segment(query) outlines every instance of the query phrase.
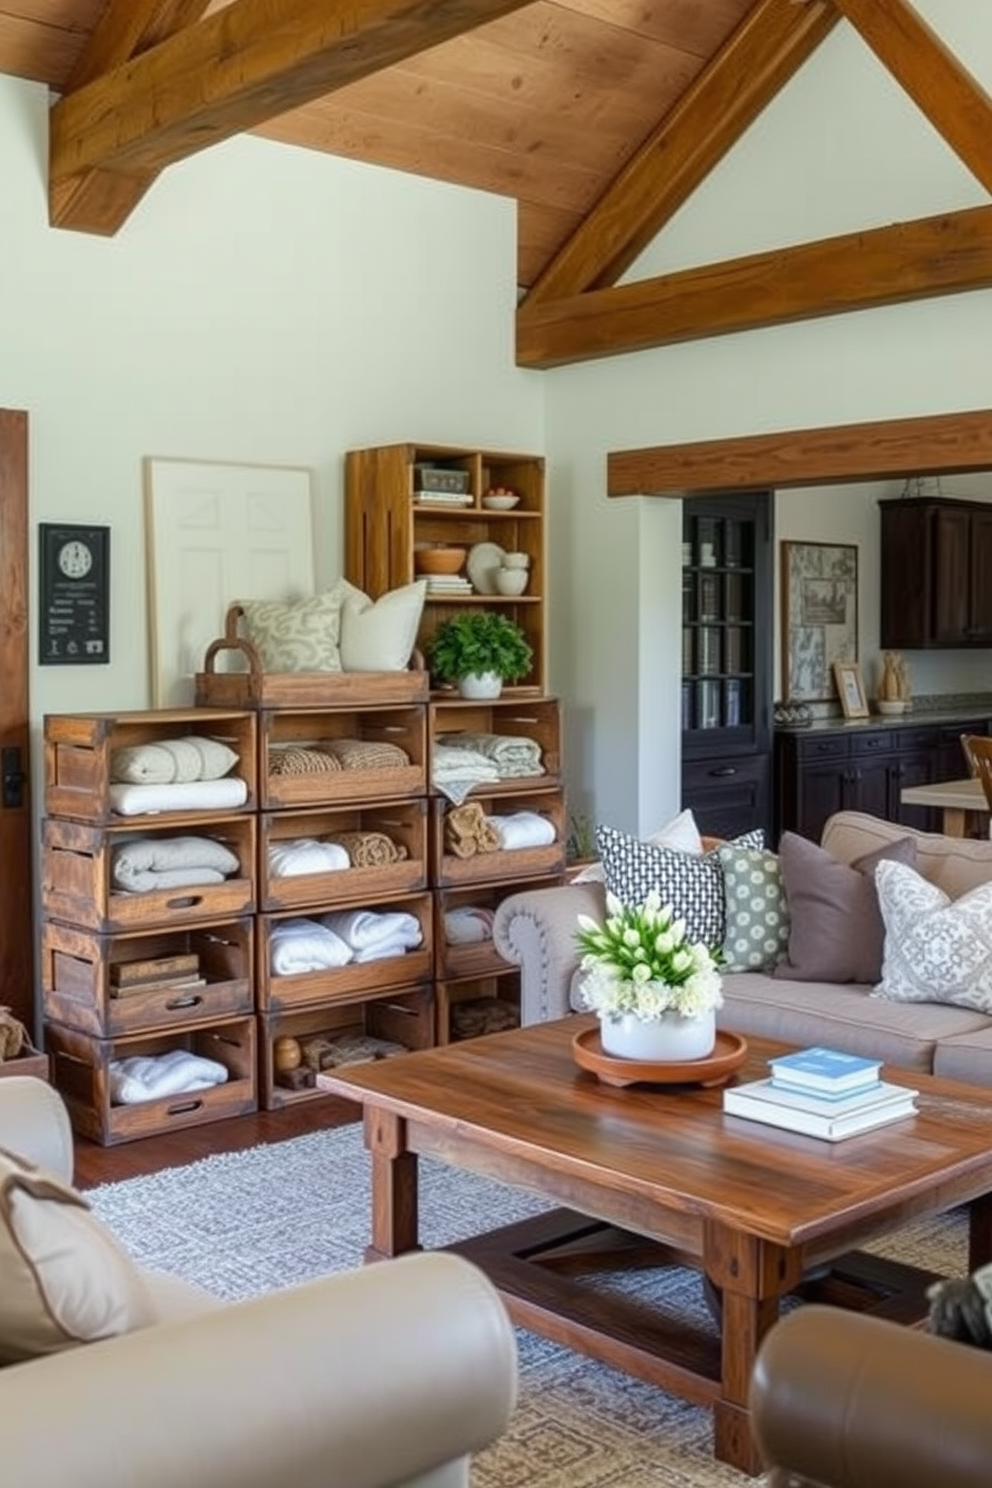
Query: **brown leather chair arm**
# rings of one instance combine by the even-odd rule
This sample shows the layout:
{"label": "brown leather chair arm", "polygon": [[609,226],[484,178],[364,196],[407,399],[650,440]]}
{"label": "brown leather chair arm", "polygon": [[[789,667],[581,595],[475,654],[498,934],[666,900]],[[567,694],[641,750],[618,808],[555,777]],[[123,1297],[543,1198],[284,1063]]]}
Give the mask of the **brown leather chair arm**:
{"label": "brown leather chair arm", "polygon": [[992,1482],[992,1353],[861,1314],[809,1304],[782,1319],[767,1336],[759,1352],[751,1387],[752,1423],[759,1449],[771,1473],[770,1488],[798,1488],[802,1484],[831,1488],[985,1488]]}

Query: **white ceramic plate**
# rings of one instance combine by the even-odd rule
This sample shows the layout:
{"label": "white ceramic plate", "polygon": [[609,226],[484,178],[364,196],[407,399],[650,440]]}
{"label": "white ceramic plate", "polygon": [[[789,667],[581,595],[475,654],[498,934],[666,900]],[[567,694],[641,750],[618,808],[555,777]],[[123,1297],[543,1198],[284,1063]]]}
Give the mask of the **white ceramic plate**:
{"label": "white ceramic plate", "polygon": [[481,542],[473,546],[469,551],[466,563],[466,572],[476,591],[481,594],[492,595],[497,593],[495,576],[504,556],[504,550],[500,545],[490,542]]}

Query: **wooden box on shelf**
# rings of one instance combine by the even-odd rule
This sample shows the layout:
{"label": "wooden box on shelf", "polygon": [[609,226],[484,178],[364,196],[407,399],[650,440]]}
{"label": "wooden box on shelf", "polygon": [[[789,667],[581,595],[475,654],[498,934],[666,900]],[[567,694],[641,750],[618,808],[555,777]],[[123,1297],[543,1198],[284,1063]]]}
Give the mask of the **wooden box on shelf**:
{"label": "wooden box on shelf", "polygon": [[100,1037],[123,1037],[151,1029],[170,1029],[253,1011],[254,920],[245,918],[185,930],[110,936],[50,920],[42,926],[40,975],[45,1019]]}
{"label": "wooden box on shelf", "polygon": [[524,738],[538,746],[543,775],[509,777],[497,786],[487,783],[485,789],[518,791],[526,785],[552,786],[560,784],[561,764],[561,705],[557,698],[522,699],[512,694],[491,702],[475,702],[437,695],[428,707],[428,733],[431,751],[435,744],[456,744],[458,736],[469,734],[491,735],[499,739]]}
{"label": "wooden box on shelf", "polygon": [[[112,809],[110,789],[112,783],[111,760],[115,750],[189,736],[205,736],[221,741],[236,753],[239,760],[224,779],[236,777],[246,782],[245,800],[230,811],[250,812],[256,808],[256,751],[255,714],[242,711],[190,709],[117,713],[47,714],[44,721],[44,808],[47,816],[62,816],[96,824],[126,819]],[[224,814],[225,807],[173,812],[159,809],[154,816],[155,826],[190,824]],[[137,827],[150,818],[137,815],[125,818]]]}
{"label": "wooden box on shelf", "polygon": [[497,884],[486,884],[440,889],[434,895],[435,926],[434,931],[435,959],[435,975],[439,980],[454,981],[482,976],[503,974],[512,967],[499,954],[490,935],[480,940],[447,940],[446,917],[450,912],[480,910],[484,919],[493,913],[501,901],[520,889],[532,890],[544,887],[556,887],[562,882],[560,874],[519,883],[515,881]]}
{"label": "wooden box on shelf", "polygon": [[[261,804],[263,809],[298,808],[361,800],[378,801],[423,795],[426,790],[426,711],[423,704],[406,708],[358,708],[329,711],[263,710],[259,715],[261,766]],[[356,762],[347,768],[308,770],[306,756],[299,761],[299,772],[270,773],[275,751],[312,750],[318,755],[331,745],[355,742],[367,746],[368,767],[361,767],[359,751],[352,751]],[[384,762],[386,751],[377,759],[375,745],[395,746],[405,754],[405,762],[395,755],[395,763]]]}
{"label": "wooden box on shelf", "polygon": [[[297,910],[315,904],[327,908],[416,892],[427,887],[426,797],[373,806],[349,805],[323,811],[265,813],[260,817],[259,902],[263,911]],[[374,861],[376,854],[370,847],[368,864],[360,860],[348,869],[276,875],[269,861],[269,848],[285,846],[299,839],[335,839],[346,833],[380,834],[404,855],[395,861]]]}
{"label": "wooden box on shelf", "polygon": [[[253,1112],[258,1109],[256,1035],[254,1015],[175,1032],[145,1033],[117,1039],[100,1039],[53,1022],[47,1025],[46,1036],[52,1064],[52,1082],[63,1096],[75,1131],[107,1146]],[[228,1071],[227,1082],[215,1086],[131,1104],[114,1104],[111,1098],[110,1061],[136,1056],[163,1055],[178,1048],[224,1065]]]}
{"label": "wooden box on shelf", "polygon": [[332,1041],[352,1034],[401,1045],[408,1050],[432,1047],[434,1019],[432,990],[427,986],[393,993],[376,994],[354,1001],[287,1013],[272,1013],[260,1016],[260,1103],[263,1110],[276,1110],[301,1101],[324,1097],[326,1093],[318,1085],[316,1071],[302,1076],[291,1070],[281,1072],[277,1067],[284,1056],[278,1042],[283,1039],[302,1041],[322,1034]]}
{"label": "wooden box on shelf", "polygon": [[[554,831],[554,840],[546,845],[485,851],[462,857],[451,849],[446,819],[453,806],[446,798],[436,797],[431,800],[431,880],[438,888],[490,883],[514,884],[519,880],[559,875],[564,871],[567,828],[562,791],[556,788],[536,789],[521,792],[518,781],[472,793],[466,803],[478,803],[486,817],[493,815],[507,816],[522,811],[533,812],[549,821]],[[509,794],[514,784],[518,793]]]}
{"label": "wooden box on shelf", "polygon": [[[431,894],[426,893],[388,900],[364,906],[378,912],[397,911],[413,915],[420,924],[421,944],[400,954],[361,962],[351,961],[341,966],[286,974],[273,970],[273,932],[276,926],[291,916],[266,914],[258,916],[256,1002],[260,1012],[283,1012],[332,1002],[336,999],[348,1000],[394,988],[413,986],[431,980],[433,966]],[[292,916],[317,920],[322,911],[316,907],[307,914]]]}
{"label": "wooden box on shelf", "polygon": [[520,1026],[520,973],[516,967],[508,967],[505,974],[455,982],[437,981],[435,989],[436,1016],[435,1037],[438,1046]]}
{"label": "wooden box on shelf", "polygon": [[0,1060],[0,1077],[29,1076],[48,1081],[50,1076],[48,1054],[36,1049],[26,1041],[22,1046],[20,1053],[14,1058]]}
{"label": "wooden box on shelf", "polygon": [[[126,826],[102,827],[60,817],[49,817],[43,822],[41,886],[43,911],[48,917],[105,932],[137,930],[157,922],[170,925],[235,917],[255,911],[256,818],[250,815],[206,822],[195,828],[162,828],[155,817],[147,818],[147,826],[130,820]],[[139,851],[136,840],[151,844],[180,836],[200,836],[221,844],[237,857],[239,866],[235,874],[218,883],[129,892],[114,884],[114,854],[124,850]]]}

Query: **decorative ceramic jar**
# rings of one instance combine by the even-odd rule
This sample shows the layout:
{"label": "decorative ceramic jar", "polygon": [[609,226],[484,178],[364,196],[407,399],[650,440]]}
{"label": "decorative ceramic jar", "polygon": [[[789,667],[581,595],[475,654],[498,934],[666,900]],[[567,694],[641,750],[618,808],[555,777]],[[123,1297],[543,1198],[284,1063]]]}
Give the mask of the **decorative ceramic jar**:
{"label": "decorative ceramic jar", "polygon": [[714,1050],[716,1038],[715,1012],[711,1009],[693,1017],[685,1017],[675,1012],[665,1012],[660,1019],[645,1020],[632,1013],[618,1016],[600,1015],[600,1035],[603,1052],[610,1056],[656,1063],[707,1058]]}
{"label": "decorative ceramic jar", "polygon": [[460,679],[458,685],[460,695],[464,698],[474,700],[482,700],[498,698],[501,694],[502,686],[502,680],[497,672],[486,672],[481,674],[469,674]]}
{"label": "decorative ceramic jar", "polygon": [[495,571],[495,582],[497,590],[502,596],[518,596],[524,593],[528,585],[529,575],[526,569],[501,567]]}

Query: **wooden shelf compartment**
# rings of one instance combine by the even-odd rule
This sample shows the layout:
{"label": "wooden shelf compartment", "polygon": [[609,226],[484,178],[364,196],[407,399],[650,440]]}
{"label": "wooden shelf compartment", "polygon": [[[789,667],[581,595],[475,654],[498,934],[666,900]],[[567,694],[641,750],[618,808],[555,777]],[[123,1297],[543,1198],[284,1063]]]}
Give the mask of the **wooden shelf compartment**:
{"label": "wooden shelf compartment", "polygon": [[[445,930],[445,917],[448,911],[472,907],[494,912],[500,903],[525,885],[515,883],[486,884],[436,890],[434,897],[434,915],[435,975],[437,979],[452,982],[484,976],[503,976],[513,966],[500,956],[491,938],[470,942],[448,942]],[[545,878],[528,879],[525,886],[528,890],[560,886],[562,875],[553,875]]]}
{"label": "wooden shelf compartment", "polygon": [[[398,911],[414,914],[421,926],[422,945],[395,956],[363,962],[353,961],[338,967],[280,975],[272,970],[272,934],[276,924],[290,916],[265,914],[257,916],[256,975],[256,1006],[263,1013],[289,1011],[325,1004],[338,999],[354,999],[367,994],[412,986],[431,981],[433,970],[433,935],[431,894],[425,893],[379,902],[373,907],[380,912]],[[303,918],[318,920],[323,909],[314,906]]]}
{"label": "wooden shelf compartment", "polygon": [[[259,715],[261,807],[265,810],[329,805],[341,802],[379,801],[424,795],[426,788],[426,711],[423,704],[405,708],[318,710],[263,710]],[[315,748],[347,740],[396,745],[405,752],[409,763],[372,769],[346,768],[291,774],[271,774],[267,768],[272,751],[282,747]]]}
{"label": "wooden shelf compartment", "polygon": [[302,1039],[322,1033],[331,1039],[357,1034],[401,1044],[408,1050],[432,1048],[434,1040],[434,999],[431,987],[422,987],[395,993],[373,993],[345,1004],[336,1003],[295,1012],[259,1015],[260,1103],[263,1110],[278,1110],[300,1102],[327,1097],[325,1092],[315,1084],[301,1088],[280,1080],[275,1068],[275,1041],[283,1037]]}
{"label": "wooden shelf compartment", "polygon": [[563,796],[559,789],[538,786],[526,791],[517,780],[513,793],[503,793],[503,787],[494,791],[489,786],[472,794],[469,800],[481,805],[485,815],[509,815],[522,810],[534,811],[548,819],[555,829],[555,840],[548,845],[479,853],[463,858],[448,850],[445,838],[445,819],[452,805],[445,797],[434,797],[431,801],[431,875],[436,887],[490,884],[515,885],[518,881],[559,875],[564,873],[567,829]]}
{"label": "wooden shelf compartment", "polygon": [[[148,826],[138,826],[132,818],[126,825],[96,826],[65,818],[49,817],[43,822],[41,884],[43,913],[50,918],[108,933],[228,918],[255,912],[256,817],[252,815],[200,822],[196,833],[160,825],[157,817],[148,818]],[[113,883],[114,852],[137,840],[164,841],[179,836],[201,836],[223,845],[238,858],[238,872],[220,882],[135,892],[122,890]]]}
{"label": "wooden shelf compartment", "polygon": [[[299,812],[285,811],[264,813],[260,818],[259,847],[259,901],[262,911],[274,912],[320,906],[325,910],[333,907],[376,902],[399,895],[413,893],[427,888],[427,804],[425,796],[383,805],[346,805],[332,810]],[[280,876],[272,872],[269,862],[269,847],[299,839],[324,839],[349,831],[380,832],[407,854],[402,860],[375,866],[357,866],[340,870]]]}
{"label": "wooden shelf compartment", "polygon": [[[50,920],[42,925],[40,977],[45,1018],[87,1034],[105,1038],[130,1036],[150,1029],[177,1029],[254,1010],[253,980],[254,918],[247,916],[236,920],[180,930],[111,936]],[[203,986],[166,984],[114,996],[113,969],[117,964],[192,953],[198,957],[198,975],[206,979]]]}
{"label": "wooden shelf compartment", "polygon": [[472,733],[528,738],[538,745],[544,773],[540,775],[508,777],[498,783],[487,782],[471,795],[506,791],[517,792],[531,785],[543,788],[560,784],[562,764],[561,753],[561,704],[556,698],[541,697],[530,700],[510,695],[488,702],[436,697],[428,706],[428,736],[431,753],[436,743],[453,743],[455,735]]}
{"label": "wooden shelf compartment", "polygon": [[455,982],[439,980],[435,987],[436,1022],[435,1033],[436,1044],[440,1046],[469,1037],[484,1036],[484,1024],[470,1033],[460,1034],[457,1029],[458,1009],[463,1015],[469,1012],[468,1003],[484,1017],[485,1004],[501,1004],[501,1011],[509,1004],[515,1015],[515,1023],[501,1026],[520,1026],[520,973],[518,968],[508,966],[505,974]]}
{"label": "wooden shelf compartment", "polygon": [[[64,1098],[74,1130],[106,1146],[254,1112],[258,1109],[255,1017],[247,1016],[180,1032],[147,1033],[114,1039],[98,1038],[50,1021],[46,1026],[46,1041],[52,1069],[52,1082]],[[227,1082],[205,1089],[124,1105],[111,1102],[109,1064],[125,1057],[162,1055],[178,1048],[225,1065],[229,1073]]]}

